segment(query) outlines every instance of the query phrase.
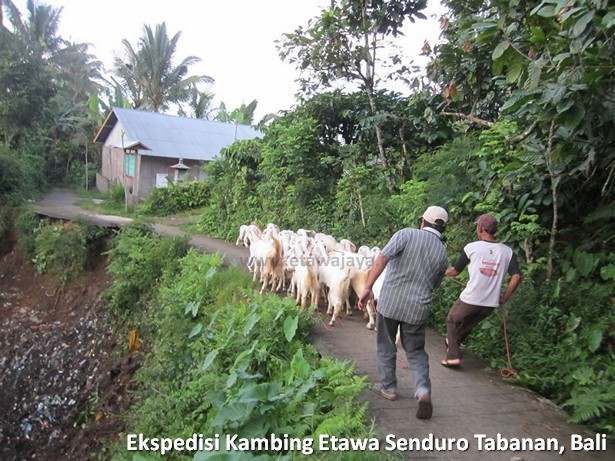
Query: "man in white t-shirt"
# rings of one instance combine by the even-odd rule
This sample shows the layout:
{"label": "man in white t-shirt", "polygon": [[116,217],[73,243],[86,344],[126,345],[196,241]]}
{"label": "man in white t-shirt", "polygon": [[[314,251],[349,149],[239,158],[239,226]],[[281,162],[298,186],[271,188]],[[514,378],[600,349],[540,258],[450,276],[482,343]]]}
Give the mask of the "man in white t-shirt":
{"label": "man in white t-shirt", "polygon": [[[521,276],[517,259],[511,248],[497,241],[495,236],[498,226],[497,220],[491,214],[482,214],[477,221],[476,232],[479,240],[465,246],[456,264],[447,270],[445,276],[456,277],[467,265],[469,273],[469,280],[458,300],[454,303],[447,316],[447,358],[441,362],[444,367],[458,367],[461,362],[460,347],[475,326],[491,314],[494,310],[507,302],[517,288],[521,280]],[[501,294],[501,290],[506,274],[511,276],[506,290]]]}

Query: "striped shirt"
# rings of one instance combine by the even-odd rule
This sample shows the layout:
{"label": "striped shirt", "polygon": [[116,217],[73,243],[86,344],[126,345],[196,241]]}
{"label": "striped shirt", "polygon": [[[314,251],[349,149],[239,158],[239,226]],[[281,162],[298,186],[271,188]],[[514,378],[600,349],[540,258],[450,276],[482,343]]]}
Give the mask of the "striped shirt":
{"label": "striped shirt", "polygon": [[442,280],[448,264],[446,249],[440,238],[440,233],[432,228],[417,229],[405,228],[395,233],[381,252],[388,260],[386,273],[381,294],[378,301],[378,312],[385,317],[411,324],[419,325],[427,322],[429,311],[434,289],[438,287]]}

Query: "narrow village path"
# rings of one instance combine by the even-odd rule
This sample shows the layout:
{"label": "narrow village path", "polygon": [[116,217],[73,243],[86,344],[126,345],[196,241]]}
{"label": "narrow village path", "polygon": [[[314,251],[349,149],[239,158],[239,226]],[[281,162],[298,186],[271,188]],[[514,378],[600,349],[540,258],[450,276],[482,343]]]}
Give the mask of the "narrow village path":
{"label": "narrow village path", "polygon": [[[547,400],[510,384],[486,364],[466,352],[462,367],[458,369],[447,369],[438,364],[444,356],[443,336],[428,329],[426,349],[430,356],[434,411],[432,420],[419,420],[415,418],[416,402],[412,397],[412,385],[403,354],[398,355],[399,400],[390,402],[367,390],[360,397],[370,403],[369,415],[375,420],[377,434],[387,440],[381,446],[401,448],[410,460],[483,461],[605,461],[615,459],[615,446],[601,447],[606,445],[605,437],[568,423],[566,414]],[[333,329],[323,320],[313,330],[313,342],[322,354],[355,362],[359,374],[367,376],[373,382],[377,382],[377,370],[375,333],[366,329],[362,316],[357,312],[354,316],[345,318]],[[56,189],[35,205],[35,212],[52,218],[69,219],[81,214],[95,224],[121,227],[132,220],[123,217],[101,216],[73,205],[76,199],[72,191]],[[224,256],[226,263],[244,266],[248,256],[248,250],[228,242],[202,235],[191,236],[190,244],[208,253],[219,252]],[[169,235],[187,235],[174,226],[155,224],[155,231]],[[516,450],[512,445],[521,440],[534,442],[534,450]],[[419,439],[420,449],[409,450],[402,445],[411,439]],[[549,450],[549,445],[556,446],[557,450]]]}

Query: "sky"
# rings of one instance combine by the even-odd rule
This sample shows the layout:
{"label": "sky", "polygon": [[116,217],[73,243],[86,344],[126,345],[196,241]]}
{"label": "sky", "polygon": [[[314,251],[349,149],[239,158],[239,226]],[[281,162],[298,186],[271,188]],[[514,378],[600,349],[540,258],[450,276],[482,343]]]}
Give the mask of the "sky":
{"label": "sky", "polygon": [[[208,75],[216,80],[211,89],[215,95],[214,107],[223,101],[229,110],[258,99],[255,122],[266,114],[289,109],[294,105],[298,85],[295,81],[300,75],[291,63],[280,61],[274,41],[302,26],[307,26],[308,20],[318,15],[330,0],[174,0],[167,2],[152,0],[107,0],[103,2],[88,0],[38,0],[37,4],[47,4],[62,10],[58,35],[73,42],[90,44],[90,51],[108,70],[112,69],[114,56],[124,57],[122,40],[127,39],[135,49],[139,38],[143,35],[143,26],[148,25],[154,30],[156,25],[165,21],[169,37],[181,31],[176,57],[182,59],[188,56],[197,56],[201,61],[189,69],[190,74]],[[440,33],[437,18],[408,23],[404,30],[405,36],[398,41],[406,57],[424,65],[419,54],[425,40],[434,45]],[[440,15],[445,11],[438,0],[428,0],[428,9],[424,11],[425,16]],[[12,0],[17,7],[25,11],[26,0]]]}

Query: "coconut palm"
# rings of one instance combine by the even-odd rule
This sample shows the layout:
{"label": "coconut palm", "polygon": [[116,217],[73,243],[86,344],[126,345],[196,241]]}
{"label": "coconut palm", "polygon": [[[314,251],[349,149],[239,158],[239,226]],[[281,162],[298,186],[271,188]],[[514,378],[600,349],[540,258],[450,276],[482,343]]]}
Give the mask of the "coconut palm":
{"label": "coconut palm", "polygon": [[22,19],[20,12],[11,0],[3,0],[8,14],[8,18],[14,30],[14,34],[30,46],[32,51],[36,53],[39,57],[47,58],[51,56],[66,45],[65,41],[58,35],[60,19],[62,8],[54,8],[48,5],[37,5],[34,0],[30,0],[26,1],[27,19]]}
{"label": "coconut palm", "polygon": [[190,56],[185,58],[177,65],[173,65],[173,59],[181,33],[179,32],[169,39],[167,32],[166,23],[155,26],[155,31],[149,26],[145,25],[143,35],[139,40],[136,50],[126,39],[122,40],[126,55],[126,61],[116,57],[114,64],[116,73],[125,86],[135,108],[145,108],[157,112],[167,110],[170,104],[183,102],[189,99],[189,90],[192,84],[205,83],[213,81],[209,76],[187,76],[189,66],[201,61],[198,57]]}
{"label": "coconut palm", "polygon": [[4,35],[3,62],[7,64],[3,73],[3,86],[11,89],[0,102],[1,106],[6,109],[13,120],[6,123],[5,139],[10,140],[16,135],[18,126],[24,128],[33,126],[44,117],[50,126],[48,133],[71,133],[77,130],[77,120],[87,115],[87,102],[91,95],[96,93],[101,89],[99,83],[102,64],[89,54],[87,44],[70,43],[59,36],[59,26],[62,9],[38,4],[32,0],[26,2],[26,14],[23,15],[11,0],[5,0],[0,4],[12,29],[1,28]]}
{"label": "coconut palm", "polygon": [[179,116],[203,119],[211,119],[215,110],[212,106],[214,95],[209,88],[201,90],[197,84],[193,82],[187,90],[188,96],[184,104],[183,104],[178,107],[178,112]]}

